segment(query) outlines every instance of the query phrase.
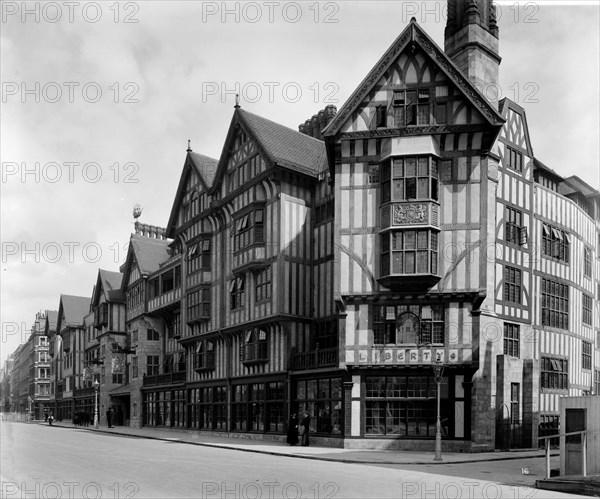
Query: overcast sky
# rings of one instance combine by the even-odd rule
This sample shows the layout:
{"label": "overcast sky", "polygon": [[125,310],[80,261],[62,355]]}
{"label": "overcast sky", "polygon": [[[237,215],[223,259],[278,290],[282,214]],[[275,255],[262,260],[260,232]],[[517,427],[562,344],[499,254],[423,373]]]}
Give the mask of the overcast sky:
{"label": "overcast sky", "polygon": [[[58,309],[60,293],[90,296],[99,268],[119,270],[133,226],[132,208],[137,202],[144,208],[140,221],[166,227],[190,138],[193,151],[219,158],[239,90],[242,108],[294,128],[328,104],[340,107],[413,16],[442,48],[446,2],[422,1],[262,2],[80,2],[73,6],[60,2],[26,4],[6,1],[2,2],[1,47],[2,107],[1,118],[1,219],[2,261],[1,282],[2,362],[25,338],[38,310]],[[501,96],[511,98],[526,109],[533,149],[536,157],[565,177],[575,174],[599,189],[599,2],[510,2],[499,2]]]}

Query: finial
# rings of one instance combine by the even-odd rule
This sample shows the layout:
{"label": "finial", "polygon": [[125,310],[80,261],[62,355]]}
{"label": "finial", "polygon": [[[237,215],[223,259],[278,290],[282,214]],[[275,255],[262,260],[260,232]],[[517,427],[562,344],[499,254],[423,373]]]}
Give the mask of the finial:
{"label": "finial", "polygon": [[236,98],[236,103],[234,107],[236,109],[240,108],[239,99],[239,94],[236,94],[235,100]]}
{"label": "finial", "polygon": [[188,145],[187,152],[192,152],[191,146],[191,142],[189,138],[188,141]]}

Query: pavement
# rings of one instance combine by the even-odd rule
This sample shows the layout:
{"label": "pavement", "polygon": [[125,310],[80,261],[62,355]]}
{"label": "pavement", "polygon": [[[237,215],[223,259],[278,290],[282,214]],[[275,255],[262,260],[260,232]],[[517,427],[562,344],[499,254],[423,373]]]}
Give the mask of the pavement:
{"label": "pavement", "polygon": [[[54,421],[52,428],[86,430],[134,438],[152,439],[210,447],[229,449],[248,452],[316,460],[347,463],[398,465],[402,464],[413,465],[438,465],[468,463],[477,463],[518,459],[544,458],[544,450],[533,449],[470,453],[443,452],[441,462],[433,461],[433,452],[401,451],[395,450],[353,449],[338,448],[319,446],[290,446],[283,442],[218,436],[198,432],[191,430],[182,430],[171,428],[133,428],[122,426],[110,428],[104,426],[96,429],[92,426],[76,426],[71,423]],[[559,450],[551,451],[551,456],[559,456]],[[47,426],[42,420],[33,422]]]}

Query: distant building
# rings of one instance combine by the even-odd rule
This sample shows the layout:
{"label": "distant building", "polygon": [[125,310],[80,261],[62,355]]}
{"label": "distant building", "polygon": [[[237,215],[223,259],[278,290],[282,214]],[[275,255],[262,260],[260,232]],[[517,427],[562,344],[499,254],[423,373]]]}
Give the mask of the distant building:
{"label": "distant building", "polygon": [[13,412],[13,396],[11,386],[11,378],[13,371],[14,357],[14,353],[9,355],[0,371],[0,411],[5,412]]}
{"label": "distant building", "polygon": [[85,317],[90,312],[90,298],[61,294],[60,299],[56,327],[56,335],[60,337],[59,343],[60,347],[54,350],[56,356],[58,356],[57,363],[55,401],[55,419],[60,420],[72,419],[75,413],[75,401],[77,390],[83,388],[84,353]]}

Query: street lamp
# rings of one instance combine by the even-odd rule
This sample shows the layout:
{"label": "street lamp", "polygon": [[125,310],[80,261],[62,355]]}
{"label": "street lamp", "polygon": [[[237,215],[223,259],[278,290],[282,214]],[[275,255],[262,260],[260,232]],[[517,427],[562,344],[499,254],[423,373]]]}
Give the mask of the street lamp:
{"label": "street lamp", "polygon": [[94,428],[97,429],[99,428],[98,413],[98,392],[100,384],[99,383],[97,379],[95,379],[93,385],[95,392],[95,396],[94,417]]}
{"label": "street lamp", "polygon": [[435,452],[434,461],[442,461],[441,430],[440,400],[441,390],[441,385],[443,372],[444,368],[444,363],[438,355],[434,364],[433,365],[434,375],[434,379],[437,384],[437,418],[436,433]]}

